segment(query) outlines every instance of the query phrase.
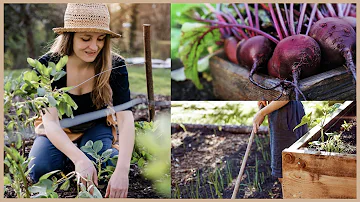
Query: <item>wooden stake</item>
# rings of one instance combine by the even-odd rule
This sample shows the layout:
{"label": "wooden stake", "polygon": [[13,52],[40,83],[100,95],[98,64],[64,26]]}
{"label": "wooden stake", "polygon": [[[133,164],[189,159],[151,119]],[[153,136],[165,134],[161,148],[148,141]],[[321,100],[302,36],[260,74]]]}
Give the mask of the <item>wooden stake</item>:
{"label": "wooden stake", "polygon": [[146,74],[147,86],[147,90],[149,105],[148,103],[149,113],[149,121],[153,120],[155,115],[154,98],[153,81],[152,74],[152,70],[151,51],[151,45],[150,41],[151,37],[150,32],[150,24],[143,24],[143,32],[144,46],[145,60]]}

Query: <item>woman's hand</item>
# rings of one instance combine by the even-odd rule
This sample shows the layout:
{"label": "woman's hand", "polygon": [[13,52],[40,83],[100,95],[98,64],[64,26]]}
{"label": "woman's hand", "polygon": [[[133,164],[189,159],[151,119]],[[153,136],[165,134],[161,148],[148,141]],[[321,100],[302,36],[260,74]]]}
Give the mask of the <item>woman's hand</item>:
{"label": "woman's hand", "polygon": [[120,170],[116,170],[116,168],[110,179],[106,190],[105,199],[106,197],[113,198],[126,198],[128,193],[129,180],[128,177],[128,172],[121,172]]}
{"label": "woman's hand", "polygon": [[[80,182],[86,186],[87,187],[89,187],[93,182],[97,187],[98,185],[98,183],[97,172],[91,160],[86,157],[76,162],[75,163],[75,170],[78,176],[79,174],[80,176]],[[92,190],[90,192],[92,195]]]}
{"label": "woman's hand", "polygon": [[258,130],[258,129],[263,122],[265,118],[266,114],[263,113],[263,110],[259,110],[255,115],[253,119],[253,132],[256,134]]}

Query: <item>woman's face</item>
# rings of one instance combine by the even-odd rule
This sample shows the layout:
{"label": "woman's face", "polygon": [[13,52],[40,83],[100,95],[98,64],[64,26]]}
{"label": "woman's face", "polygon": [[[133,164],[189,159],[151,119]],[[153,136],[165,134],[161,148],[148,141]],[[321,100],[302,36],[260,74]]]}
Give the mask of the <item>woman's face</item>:
{"label": "woman's face", "polygon": [[102,33],[79,32],[78,33],[77,31],[74,35],[73,44],[73,49],[74,53],[77,57],[85,62],[93,62],[96,58],[97,56],[100,52],[103,47],[105,42],[106,34]]}

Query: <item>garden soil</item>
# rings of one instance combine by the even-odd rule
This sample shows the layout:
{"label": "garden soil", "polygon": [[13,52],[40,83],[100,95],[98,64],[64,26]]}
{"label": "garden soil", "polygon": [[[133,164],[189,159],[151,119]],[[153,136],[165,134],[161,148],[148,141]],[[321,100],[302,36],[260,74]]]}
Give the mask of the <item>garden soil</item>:
{"label": "garden soil", "polygon": [[[235,134],[224,132],[213,131],[204,129],[190,131],[186,131],[180,130],[176,131],[172,131],[172,147],[171,163],[172,185],[172,198],[230,198],[234,189],[235,183],[248,142],[250,134]],[[251,148],[250,156],[248,158],[240,188],[236,198],[282,198],[282,192],[280,183],[271,176],[270,159],[269,136],[258,136]],[[217,178],[218,184],[219,194],[216,194],[213,177],[216,172],[220,173]],[[258,180],[258,186],[253,185],[256,177]],[[260,177],[263,172],[263,179],[259,181]]]}

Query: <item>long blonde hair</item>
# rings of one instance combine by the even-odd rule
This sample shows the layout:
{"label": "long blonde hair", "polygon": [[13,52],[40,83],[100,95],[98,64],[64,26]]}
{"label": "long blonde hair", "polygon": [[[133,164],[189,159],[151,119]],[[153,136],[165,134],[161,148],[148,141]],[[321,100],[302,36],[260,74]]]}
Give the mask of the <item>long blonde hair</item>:
{"label": "long blonde hair", "polygon": [[[92,100],[97,109],[99,109],[105,106],[112,106],[112,95],[113,93],[111,88],[109,82],[111,71],[107,71],[94,78],[95,80],[92,93]],[[58,55],[62,56],[67,55],[73,55],[73,44],[74,32],[65,32],[58,36],[55,40],[49,51],[54,55]],[[100,53],[92,63],[95,68],[95,75],[106,70],[110,69],[112,66],[112,57],[110,39],[110,35],[107,35],[104,41],[104,45]]]}

